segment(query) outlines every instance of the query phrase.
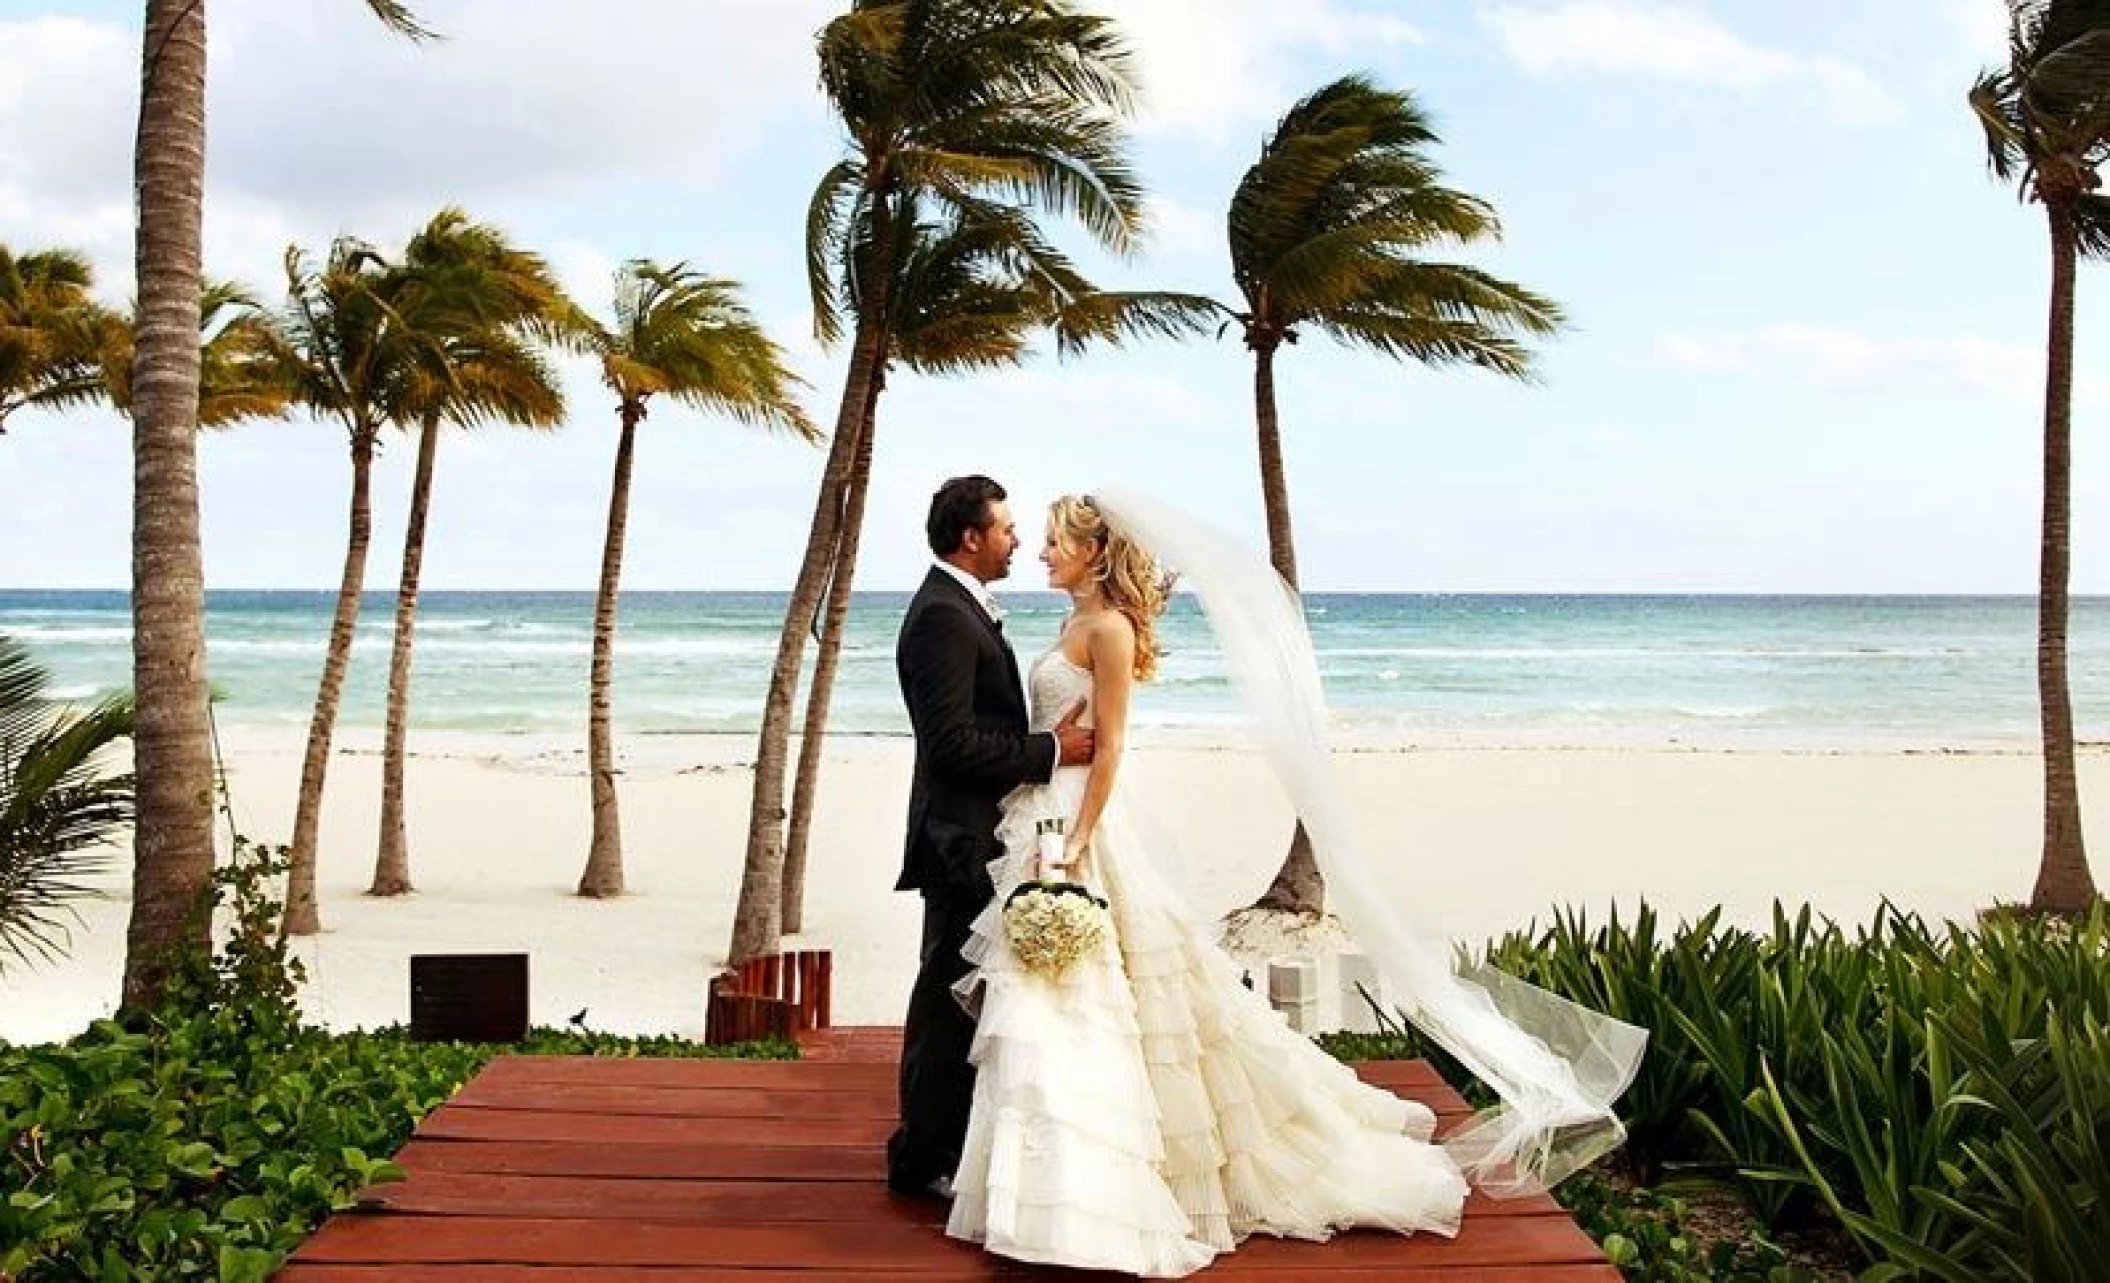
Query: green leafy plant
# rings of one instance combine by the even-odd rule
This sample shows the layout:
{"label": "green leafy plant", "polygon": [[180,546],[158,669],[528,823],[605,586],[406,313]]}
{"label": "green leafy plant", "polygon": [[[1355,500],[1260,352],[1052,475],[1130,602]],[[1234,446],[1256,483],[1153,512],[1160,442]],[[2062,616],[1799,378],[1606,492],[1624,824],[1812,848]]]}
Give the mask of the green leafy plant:
{"label": "green leafy plant", "polygon": [[402,1028],[335,1035],[301,1023],[297,1003],[301,972],[279,931],[280,906],[269,887],[286,866],[286,850],[236,839],[234,861],[219,869],[200,911],[221,910],[220,944],[209,961],[177,974],[162,1005],[130,1026],[102,1020],[64,1046],[0,1047],[0,1276],[34,1283],[46,1280],[194,1277],[262,1281],[330,1212],[350,1206],[362,1188],[402,1176],[390,1160],[426,1113],[449,1098],[494,1055],[513,1051],[586,1055],[795,1057],[796,1048],[784,1042],[708,1048],[672,1037],[631,1039],[538,1028],[523,1047],[413,1042]]}
{"label": "green leafy plant", "polygon": [[55,706],[46,695],[49,678],[20,643],[0,633],[0,965],[10,955],[19,962],[56,957],[67,941],[63,921],[72,900],[91,893],[80,879],[104,868],[108,846],[132,822],[132,776],[110,771],[102,761],[105,749],[131,734],[133,713],[129,699],[113,697],[83,712]]}
{"label": "green leafy plant", "polygon": [[[1863,1259],[1863,1279],[2094,1279],[2109,1256],[2102,1213],[2110,1176],[2110,909],[2053,921],[1996,914],[1973,926],[1933,927],[1886,904],[1866,927],[1849,932],[1808,912],[1777,909],[1766,932],[1724,927],[1712,912],[1664,937],[1647,909],[1595,931],[1568,915],[1543,932],[1513,933],[1491,949],[1495,965],[1549,989],[1652,1029],[1650,1051],[1622,1108],[1632,1139],[1603,1171],[1637,1181],[1653,1197],[1684,1191],[1736,1197],[1752,1210],[1762,1240],[1814,1234]],[[1695,1261],[1677,1233],[1612,1221],[1592,1230],[1630,1277],[1736,1277],[1725,1262]],[[1389,1020],[1379,1036],[1331,1035],[1321,1042],[1342,1057],[1427,1057],[1476,1104],[1488,1096],[1410,1028]],[[1555,1191],[1564,1202],[1620,1200],[1592,1187],[1587,1173]]]}

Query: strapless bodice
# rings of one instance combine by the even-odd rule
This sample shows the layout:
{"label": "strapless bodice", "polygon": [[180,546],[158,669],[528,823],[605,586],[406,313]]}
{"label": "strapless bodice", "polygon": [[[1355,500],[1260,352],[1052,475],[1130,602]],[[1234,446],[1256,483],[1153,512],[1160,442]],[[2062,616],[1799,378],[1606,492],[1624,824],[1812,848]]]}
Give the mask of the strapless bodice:
{"label": "strapless bodice", "polygon": [[[1030,725],[1035,732],[1052,729],[1065,713],[1080,699],[1088,699],[1092,689],[1092,674],[1069,661],[1058,646],[1043,653],[1032,665],[1027,679],[1030,713]],[[1082,722],[1088,726],[1092,720],[1088,707]]]}

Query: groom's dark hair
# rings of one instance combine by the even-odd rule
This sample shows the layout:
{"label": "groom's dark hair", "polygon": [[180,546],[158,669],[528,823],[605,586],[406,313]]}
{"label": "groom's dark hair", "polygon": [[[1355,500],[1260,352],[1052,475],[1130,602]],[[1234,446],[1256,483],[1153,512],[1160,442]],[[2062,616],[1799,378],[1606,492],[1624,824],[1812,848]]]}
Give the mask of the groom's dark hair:
{"label": "groom's dark hair", "polygon": [[926,523],[926,532],[930,548],[935,555],[943,557],[958,551],[968,530],[981,528],[987,525],[989,504],[1007,499],[1007,493],[1001,485],[989,477],[977,474],[949,479],[933,494]]}

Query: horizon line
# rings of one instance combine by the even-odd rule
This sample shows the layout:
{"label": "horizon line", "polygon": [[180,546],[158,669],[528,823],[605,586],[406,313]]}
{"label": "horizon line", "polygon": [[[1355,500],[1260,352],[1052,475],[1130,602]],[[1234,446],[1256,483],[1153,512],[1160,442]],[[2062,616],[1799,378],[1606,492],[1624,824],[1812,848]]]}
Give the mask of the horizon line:
{"label": "horizon line", "polygon": [[[2036,600],[2038,593],[2028,590],[1974,590],[1671,588],[1552,589],[1542,588],[1314,588],[1301,589],[1303,597],[1519,597],[1630,598],[1667,597],[1851,599],[1855,598]],[[417,597],[492,595],[593,597],[597,588],[510,587],[436,588],[421,588]],[[618,596],[790,596],[790,588],[639,588],[621,588]],[[0,594],[95,594],[129,596],[129,587],[91,586],[0,586]],[[228,586],[204,589],[207,596],[234,593],[336,597],[337,588]],[[918,586],[854,588],[851,596],[913,594]],[[1061,592],[1043,587],[999,588],[1001,595],[1060,597]],[[2110,587],[2100,591],[2070,590],[2071,599],[2110,600]],[[360,597],[394,597],[395,588],[362,588]],[[1174,596],[1192,597],[1191,589],[1175,588]]]}

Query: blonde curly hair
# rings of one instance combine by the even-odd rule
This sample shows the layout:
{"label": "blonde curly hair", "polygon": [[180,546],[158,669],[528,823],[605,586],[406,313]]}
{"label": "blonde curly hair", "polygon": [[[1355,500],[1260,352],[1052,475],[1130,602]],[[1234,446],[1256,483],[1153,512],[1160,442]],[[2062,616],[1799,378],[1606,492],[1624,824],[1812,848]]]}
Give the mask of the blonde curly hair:
{"label": "blonde curly hair", "polygon": [[1153,679],[1161,652],[1155,624],[1167,607],[1174,580],[1144,547],[1112,531],[1090,495],[1072,495],[1056,499],[1048,509],[1056,541],[1066,552],[1085,552],[1107,604],[1125,616],[1134,627],[1136,638],[1134,677],[1142,682]]}

